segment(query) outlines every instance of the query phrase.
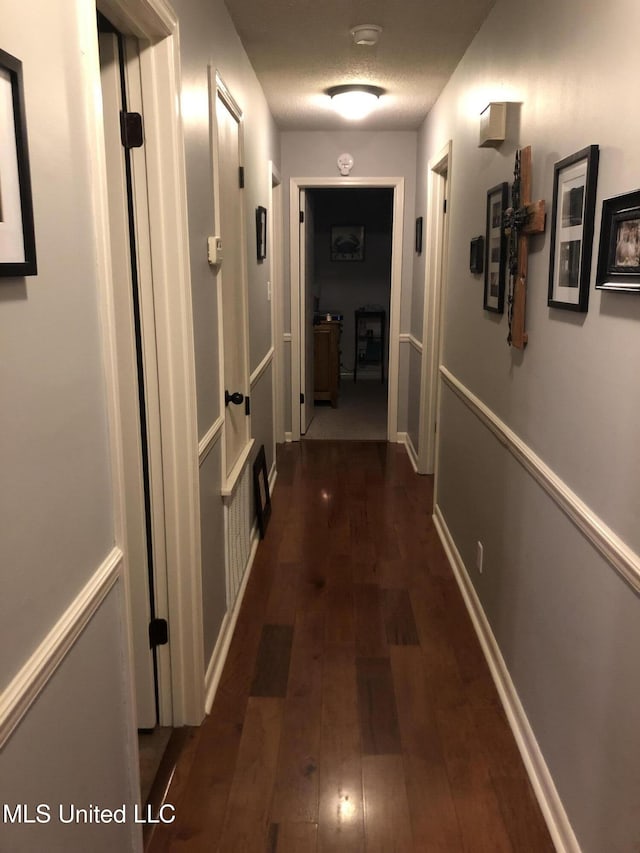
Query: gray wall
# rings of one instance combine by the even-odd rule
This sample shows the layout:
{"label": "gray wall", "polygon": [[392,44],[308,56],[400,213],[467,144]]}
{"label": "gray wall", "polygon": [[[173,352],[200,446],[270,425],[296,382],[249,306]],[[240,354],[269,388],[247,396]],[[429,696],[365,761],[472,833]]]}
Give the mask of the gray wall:
{"label": "gray wall", "polygon": [[[284,189],[284,320],[284,331],[290,331],[289,210],[289,187],[291,178],[312,177],[340,178],[336,160],[341,153],[348,152],[354,156],[354,165],[349,177],[405,177],[405,193],[400,331],[408,331],[410,323],[412,274],[414,250],[414,225],[417,136],[415,131],[346,131],[288,131],[282,133],[282,177]],[[291,399],[290,371],[286,375],[285,400]],[[288,413],[284,429],[291,430],[291,412]],[[406,409],[405,402],[399,398],[399,413]],[[400,376],[400,388],[404,387],[405,378]],[[407,362],[401,358],[400,365]]]}
{"label": "gray wall", "polygon": [[[0,436],[0,560],[2,580],[0,603],[0,692],[4,691],[107,558],[115,541],[97,269],[98,240],[93,219],[91,130],[94,125],[86,87],[87,39],[96,40],[93,19],[80,16],[79,5],[55,0],[31,0],[27,20],[23,3],[1,0],[2,49],[22,60],[39,275],[25,279],[4,277],[0,284],[0,395],[2,410]],[[118,581],[3,748],[0,763],[0,788],[5,803],[116,802],[131,801],[136,775],[128,750],[133,733],[126,647],[121,632],[126,613]],[[131,827],[120,826],[101,836],[90,829],[68,834],[53,822],[49,827],[2,827],[2,848],[17,851],[40,849],[69,851],[131,849]]]}
{"label": "gray wall", "polygon": [[[185,132],[188,207],[197,387],[198,429],[201,440],[220,414],[219,397],[219,373],[215,270],[207,262],[207,237],[215,232],[212,163],[210,135],[208,67],[218,71],[243,113],[243,130],[245,177],[244,204],[246,236],[248,287],[250,372],[254,371],[271,347],[271,311],[267,296],[268,262],[258,262],[256,256],[255,209],[257,205],[268,206],[269,177],[268,162],[279,163],[279,139],[260,86],[222,1],[174,0],[173,5],[179,17],[182,60],[182,98]],[[223,506],[220,496],[221,474],[221,441],[217,441],[202,464],[200,476],[205,665],[211,657],[225,610]],[[264,441],[268,460],[272,460],[272,413],[270,374],[268,369],[250,393],[261,401],[252,405],[252,434],[257,437],[257,447]],[[268,383],[266,394],[259,383]]]}
{"label": "gray wall", "polygon": [[[444,330],[444,362],[449,370],[500,418],[637,554],[640,544],[640,454],[636,365],[640,356],[640,301],[632,295],[595,292],[596,235],[589,314],[577,315],[546,307],[550,223],[544,236],[531,239],[527,308],[528,346],[523,354],[507,348],[507,321],[482,311],[482,282],[468,272],[468,240],[484,230],[486,189],[512,177],[514,148],[531,143],[533,150],[533,198],[545,198],[550,210],[554,163],[589,144],[601,145],[595,234],[599,236],[601,200],[638,188],[637,147],[638,119],[621,106],[620,81],[633,78],[640,10],[632,0],[607,5],[580,0],[518,5],[500,1],[475,39],[420,132],[418,174],[426,184],[427,163],[451,138],[453,142],[449,262]],[[640,742],[636,718],[640,689],[637,677],[640,628],[638,596],[587,542],[554,502],[446,386],[442,392],[437,500],[473,580],[582,848],[591,852],[633,850],[639,838]],[[490,100],[520,102],[519,114],[511,110],[510,137],[498,150],[477,148],[480,112]],[[474,569],[476,540],[485,544],[485,567],[482,576]],[[422,190],[417,213],[424,213]]]}

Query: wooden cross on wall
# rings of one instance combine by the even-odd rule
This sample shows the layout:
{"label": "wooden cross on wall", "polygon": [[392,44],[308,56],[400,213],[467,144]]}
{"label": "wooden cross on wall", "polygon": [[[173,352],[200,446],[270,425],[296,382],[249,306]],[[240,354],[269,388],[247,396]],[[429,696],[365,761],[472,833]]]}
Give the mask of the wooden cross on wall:
{"label": "wooden cross on wall", "polygon": [[509,331],[508,344],[522,351],[529,339],[525,328],[526,287],[528,267],[528,239],[530,235],[544,233],[546,221],[545,200],[531,203],[531,145],[516,152],[511,206],[504,214],[503,227],[508,240],[509,252],[509,283],[508,306]]}

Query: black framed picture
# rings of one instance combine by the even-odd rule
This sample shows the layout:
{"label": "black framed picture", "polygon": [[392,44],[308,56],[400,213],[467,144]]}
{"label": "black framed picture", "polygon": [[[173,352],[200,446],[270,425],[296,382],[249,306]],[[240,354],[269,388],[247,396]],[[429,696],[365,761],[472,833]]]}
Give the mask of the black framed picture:
{"label": "black framed picture", "polygon": [[35,239],[23,85],[22,62],[0,49],[0,109],[2,132],[0,136],[0,276],[28,276],[37,274]]}
{"label": "black framed picture", "polygon": [[483,236],[480,235],[470,240],[470,249],[469,268],[471,273],[476,274],[482,274],[484,270],[484,257],[485,241]]}
{"label": "black framed picture", "polygon": [[253,473],[254,495],[258,526],[260,538],[264,538],[271,511],[271,505],[265,449],[262,444],[253,464]]}
{"label": "black framed picture", "polygon": [[640,190],[603,201],[602,219],[596,281],[596,288],[600,289],[627,292],[640,292]]}
{"label": "black framed picture", "polygon": [[487,193],[485,245],[484,284],[484,308],[489,311],[502,314],[504,310],[505,277],[506,261],[506,238],[503,226],[503,216],[508,204],[508,182],[503,182],[490,189]]}
{"label": "black framed picture", "polygon": [[257,260],[262,261],[266,259],[267,251],[267,209],[261,205],[256,208],[256,234]]}
{"label": "black framed picture", "polygon": [[331,234],[330,255],[331,261],[364,261],[365,229],[364,225],[336,225],[331,227]]}
{"label": "black framed picture", "polygon": [[548,306],[581,312],[586,312],[588,307],[599,153],[598,145],[591,145],[556,163],[554,169],[554,179],[548,296]]}
{"label": "black framed picture", "polygon": [[417,254],[422,254],[423,242],[423,217],[421,216],[416,219],[415,232],[415,250]]}

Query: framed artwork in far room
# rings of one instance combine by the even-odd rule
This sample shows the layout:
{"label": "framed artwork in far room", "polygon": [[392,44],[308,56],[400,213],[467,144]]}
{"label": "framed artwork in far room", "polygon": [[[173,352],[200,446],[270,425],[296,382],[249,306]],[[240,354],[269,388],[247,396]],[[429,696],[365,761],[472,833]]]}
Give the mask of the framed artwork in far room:
{"label": "framed artwork in far room", "polygon": [[504,310],[505,277],[506,269],[506,238],[503,225],[503,216],[508,204],[508,182],[503,182],[490,189],[487,193],[485,245],[484,284],[484,309],[491,312],[502,314]]}
{"label": "framed artwork in far room", "polygon": [[599,146],[591,145],[556,163],[554,169],[554,177],[548,294],[548,306],[582,313],[588,310],[590,279],[599,155]]}
{"label": "framed artwork in far room", "polygon": [[640,189],[630,193],[605,200],[603,204],[596,284],[597,289],[625,292],[640,292]]}
{"label": "framed artwork in far room", "polygon": [[37,270],[34,225],[23,83],[22,62],[0,49],[0,277],[16,277],[36,275]]}

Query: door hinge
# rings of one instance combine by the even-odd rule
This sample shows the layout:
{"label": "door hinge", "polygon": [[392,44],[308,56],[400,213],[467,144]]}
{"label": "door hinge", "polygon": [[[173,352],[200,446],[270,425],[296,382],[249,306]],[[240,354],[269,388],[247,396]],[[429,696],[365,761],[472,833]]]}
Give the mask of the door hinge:
{"label": "door hinge", "polygon": [[304,404],[305,400],[305,398],[304,393],[301,393],[300,396],[300,404]]}
{"label": "door hinge", "polygon": [[143,122],[141,113],[120,111],[121,141],[124,148],[128,150],[142,147],[144,139],[143,136]]}
{"label": "door hinge", "polygon": [[299,221],[302,225],[304,223],[305,219],[304,215],[304,211],[300,210],[302,211],[299,211]]}
{"label": "door hinge", "polygon": [[149,623],[149,635],[150,647],[154,648],[160,645],[164,645],[168,643],[168,624],[166,619],[156,618]]}
{"label": "door hinge", "polygon": [[249,396],[245,396],[245,413],[247,416],[250,415],[250,398]]}
{"label": "door hinge", "polygon": [[240,166],[239,169],[239,185],[240,189],[243,189],[245,185],[245,173],[244,166]]}
{"label": "door hinge", "polygon": [[446,215],[447,209],[447,199],[444,199],[443,206],[443,211]]}

